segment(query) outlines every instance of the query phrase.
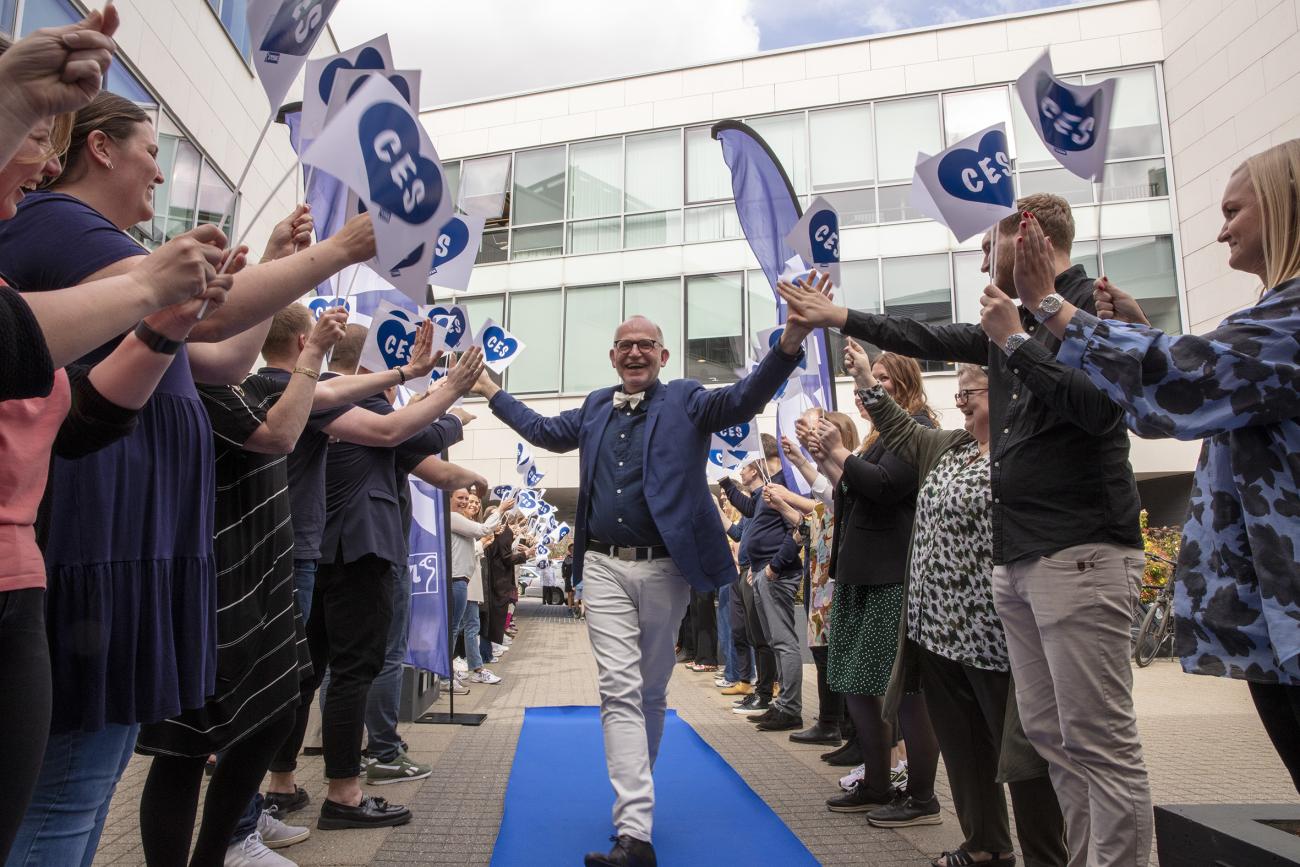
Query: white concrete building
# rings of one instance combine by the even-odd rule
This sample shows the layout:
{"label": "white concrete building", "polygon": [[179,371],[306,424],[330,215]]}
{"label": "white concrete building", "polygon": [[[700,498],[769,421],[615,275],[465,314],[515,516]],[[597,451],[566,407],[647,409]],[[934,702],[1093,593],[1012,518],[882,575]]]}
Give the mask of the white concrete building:
{"label": "white concrete building", "polygon": [[[1254,296],[1253,278],[1226,270],[1226,253],[1217,245],[1218,199],[1228,175],[1244,156],[1300,133],[1300,0],[1100,0],[1072,6],[770,52],[735,59],[432,108],[421,116],[462,196],[477,194],[494,173],[505,178],[506,205],[489,226],[466,301],[477,325],[489,315],[525,339],[527,353],[507,374],[505,386],[545,413],[574,406],[586,391],[613,381],[606,356],[614,325],[627,314],[645,312],[665,327],[673,357],[669,373],[719,383],[733,380],[754,334],[775,322],[772,296],[738,230],[725,164],[707,129],[719,119],[743,119],[759,130],[777,152],[801,198],[826,195],[841,212],[846,301],[854,307],[904,313],[932,321],[975,321],[982,284],[975,244],[957,244],[946,229],[911,212],[907,194],[915,153],[938,149],[999,119],[1009,128],[1019,190],[1060,192],[1076,206],[1075,258],[1096,272],[1098,192],[1056,167],[1029,129],[1010,84],[1049,45],[1056,72],[1081,80],[1120,78],[1099,238],[1109,277],[1138,295],[1154,321],[1170,330],[1204,331]],[[119,0],[124,20],[111,88],[157,107],[168,184],[159,189],[158,218],[143,233],[157,239],[219,214],[270,109],[248,63],[242,0]],[[1133,463],[1155,522],[1179,522],[1196,444],[1134,442]],[[483,409],[452,456],[499,482],[512,480],[515,437]],[[243,189],[243,207],[257,207],[294,160],[284,126],[274,125]],[[22,33],[81,14],[73,0],[0,0],[0,31]],[[563,506],[577,485],[577,456],[540,455],[549,497]],[[939,366],[927,375],[930,397],[954,425],[952,374]],[[292,207],[295,191],[288,184],[248,236],[255,249],[274,220]],[[847,381],[840,381],[840,404],[852,408]],[[316,53],[339,50],[329,33]]]}

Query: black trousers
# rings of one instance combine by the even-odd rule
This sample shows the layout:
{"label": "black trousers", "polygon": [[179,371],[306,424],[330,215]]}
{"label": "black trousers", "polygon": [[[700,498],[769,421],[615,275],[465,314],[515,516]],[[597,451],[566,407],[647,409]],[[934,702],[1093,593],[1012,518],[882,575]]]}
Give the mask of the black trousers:
{"label": "black trousers", "polygon": [[689,611],[690,622],[694,635],[695,662],[700,665],[718,665],[718,639],[716,605],[716,592],[703,593],[692,589]]}
{"label": "black trousers", "polygon": [[[922,689],[946,768],[956,810],[965,840],[961,848],[973,852],[1008,853],[1013,850],[1003,787],[997,780],[1008,698],[1014,693],[1010,674],[981,669],[959,663],[919,647]],[[1065,843],[1065,825],[1050,778],[1044,773],[1042,777],[1008,783],[1025,867],[1064,867],[1069,859]]]}
{"label": "black trousers", "polygon": [[370,554],[354,563],[319,565],[307,633],[314,672],[313,692],[327,667],[330,671],[330,684],[322,715],[322,734],[326,778],[345,779],[359,776],[366,703],[370,685],[383,666],[392,615],[392,563]]}
{"label": "black trousers", "polygon": [[23,819],[39,775],[50,727],[52,699],[51,671],[44,617],[45,591],[42,587],[0,592],[0,697],[0,755],[5,772],[0,775],[0,863],[4,862]]}
{"label": "black trousers", "polygon": [[766,628],[756,606],[753,587],[748,582],[750,573],[747,568],[742,574],[739,584],[745,612],[745,620],[748,637],[753,649],[756,662],[756,693],[770,698],[773,693],[776,674],[776,660]]}
{"label": "black trousers", "polygon": [[1300,792],[1300,686],[1290,685],[1265,684],[1250,682],[1249,689],[1258,713],[1268,735],[1289,773],[1298,792]]}
{"label": "black trousers", "polygon": [[828,725],[842,725],[845,715],[845,704],[843,695],[831,690],[829,686],[827,669],[829,647],[824,645],[811,645],[810,649],[816,667],[819,708],[818,721]]}
{"label": "black trousers", "polygon": [[743,577],[732,585],[729,599],[732,642],[739,680],[748,683],[755,677],[754,662],[743,594],[741,587],[744,582]]}

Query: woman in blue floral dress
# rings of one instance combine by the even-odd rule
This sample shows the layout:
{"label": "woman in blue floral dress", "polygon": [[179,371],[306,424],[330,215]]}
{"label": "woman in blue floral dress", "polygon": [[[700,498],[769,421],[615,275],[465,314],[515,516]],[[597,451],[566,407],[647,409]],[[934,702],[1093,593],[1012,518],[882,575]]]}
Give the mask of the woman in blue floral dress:
{"label": "woman in blue floral dress", "polygon": [[[1178,564],[1175,602],[1177,651],[1187,672],[1246,680],[1265,728],[1300,792],[1300,196],[1300,140],[1290,140],[1247,160],[1231,175],[1222,200],[1224,223],[1217,240],[1229,246],[1229,267],[1258,276],[1264,288],[1257,304],[1228,316],[1217,328],[1202,335],[1169,335],[1149,326],[1130,297],[1099,280],[1098,312],[1126,321],[1103,320],[1065,303],[1053,315],[1051,301],[1039,312],[1050,330],[1064,341],[1057,360],[1081,370],[1125,411],[1127,426],[1141,436],[1205,440],[1194,478]],[[1025,217],[1016,258],[1016,289],[1024,305],[1036,311],[1051,292],[1051,246],[1032,217]],[[983,318],[986,332],[1005,330],[1010,301],[995,290],[986,290]]]}

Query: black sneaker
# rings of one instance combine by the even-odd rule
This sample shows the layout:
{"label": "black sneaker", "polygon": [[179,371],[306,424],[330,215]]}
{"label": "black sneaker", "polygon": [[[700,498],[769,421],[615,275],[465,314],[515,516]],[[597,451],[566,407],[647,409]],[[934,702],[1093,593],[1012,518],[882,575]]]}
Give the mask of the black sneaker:
{"label": "black sneaker", "polygon": [[761,696],[757,694],[753,694],[747,697],[747,701],[738,706],[733,709],[733,713],[744,715],[752,715],[756,716],[765,713],[770,708],[772,699],[767,696]]}
{"label": "black sneaker", "polygon": [[866,812],[874,811],[888,806],[896,799],[896,793],[890,789],[880,792],[874,792],[860,779],[855,784],[852,790],[842,795],[827,799],[826,803],[829,810],[833,812],[847,813]]}
{"label": "black sneaker", "polygon": [[411,813],[405,806],[389,804],[384,798],[365,795],[357,807],[339,804],[328,799],[323,801],[317,827],[321,830],[335,830],[359,828],[388,827],[406,824],[411,820]]}
{"label": "black sneaker", "polygon": [[786,711],[777,710],[773,708],[771,718],[759,721],[755,728],[760,731],[789,731],[802,728],[803,724],[802,717]]}
{"label": "black sneaker", "polygon": [[264,797],[264,808],[268,810],[274,809],[281,816],[303,809],[310,803],[310,797],[303,787],[295,785],[295,792],[291,794],[285,793],[265,792]]}
{"label": "black sneaker", "polygon": [[749,721],[756,724],[768,721],[781,714],[774,706],[770,705],[762,714],[752,715],[748,717]]}
{"label": "black sneaker", "polygon": [[935,796],[927,801],[918,801],[905,794],[900,794],[890,805],[868,812],[867,821],[875,827],[894,828],[922,825],[933,825],[942,823],[939,802]]}
{"label": "black sneaker", "polygon": [[839,767],[855,767],[863,763],[862,751],[856,737],[847,740],[845,744],[838,749],[822,754],[820,758],[832,766]]}

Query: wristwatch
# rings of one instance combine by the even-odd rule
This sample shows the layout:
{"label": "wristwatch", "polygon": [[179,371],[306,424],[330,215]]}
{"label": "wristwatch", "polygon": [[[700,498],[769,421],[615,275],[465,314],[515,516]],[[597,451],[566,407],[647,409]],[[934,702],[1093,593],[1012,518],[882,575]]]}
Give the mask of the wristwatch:
{"label": "wristwatch", "polygon": [[184,341],[175,341],[158,332],[149,326],[142,320],[135,329],[134,334],[147,348],[156,353],[168,355],[175,355],[184,344]]}
{"label": "wristwatch", "polygon": [[1045,322],[1061,310],[1065,300],[1060,294],[1053,292],[1044,297],[1034,312],[1035,318],[1041,323]]}
{"label": "wristwatch", "polygon": [[1012,355],[1025,343],[1032,339],[1026,332],[1019,332],[1011,335],[1006,339],[1003,348],[1005,353],[1008,357]]}

